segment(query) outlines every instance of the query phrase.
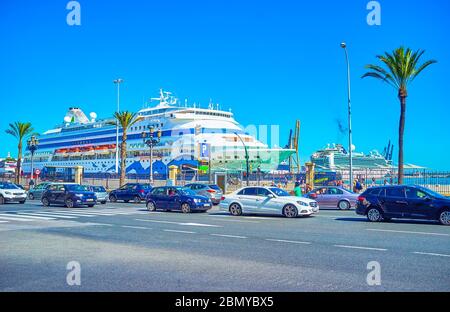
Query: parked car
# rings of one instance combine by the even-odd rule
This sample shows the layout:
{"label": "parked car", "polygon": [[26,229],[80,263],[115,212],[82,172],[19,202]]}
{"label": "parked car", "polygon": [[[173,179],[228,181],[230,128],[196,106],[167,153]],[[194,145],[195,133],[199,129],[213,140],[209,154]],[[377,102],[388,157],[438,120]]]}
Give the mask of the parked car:
{"label": "parked car", "polygon": [[107,203],[109,196],[109,195],[106,189],[102,186],[91,186],[91,191],[94,192],[97,198],[97,202],[98,202],[104,205],[105,204]]}
{"label": "parked car", "polygon": [[210,198],[213,203],[213,204],[218,205],[220,202],[223,195],[223,191],[222,190],[219,186],[214,184],[209,184],[193,183],[191,184],[187,184],[185,187],[190,189],[198,195],[204,196]]}
{"label": "parked car", "polygon": [[220,209],[230,212],[233,216],[239,216],[246,213],[253,214],[262,214],[281,215],[291,219],[299,216],[310,216],[319,212],[319,206],[316,201],[308,198],[291,196],[288,192],[276,187],[246,187],[222,198]]}
{"label": "parked car", "polygon": [[35,187],[30,189],[28,193],[28,198],[31,200],[40,200],[42,197],[42,195],[45,191],[47,187],[48,186],[54,183],[46,182],[35,186]]}
{"label": "parked car", "polygon": [[358,194],[352,192],[346,189],[340,187],[332,186],[326,186],[322,187],[319,187],[310,192],[304,195],[306,197],[312,199],[318,202],[321,207],[333,208],[337,208],[341,210],[348,210],[352,208],[356,208],[358,196]]}
{"label": "parked car", "polygon": [[155,187],[148,195],[146,201],[147,209],[150,211],[155,211],[159,209],[167,211],[180,211],[184,213],[189,213],[195,211],[199,211],[204,212],[212,208],[213,205],[211,201],[208,197],[198,195],[188,188],[178,187]]}
{"label": "parked car", "polygon": [[8,202],[17,202],[21,204],[23,204],[26,202],[27,196],[26,192],[22,189],[16,186],[15,184],[11,183],[0,182],[0,205],[2,205]]}
{"label": "parked car", "polygon": [[147,194],[152,190],[152,186],[150,184],[134,183],[128,183],[118,189],[111,191],[109,195],[109,200],[112,202],[117,202],[118,200],[122,200],[127,203],[130,201],[132,201],[136,203],[140,203],[141,201],[146,199]]}
{"label": "parked car", "polygon": [[357,214],[367,216],[369,221],[374,222],[388,221],[393,218],[438,220],[442,225],[450,225],[450,199],[439,194],[429,189],[419,186],[390,186],[370,188],[358,197],[358,203],[356,211]]}
{"label": "parked car", "polygon": [[73,184],[52,184],[47,187],[47,190],[43,193],[41,201],[43,205],[47,207],[53,204],[60,205],[64,205],[68,208],[71,208],[79,206],[84,206],[93,207],[97,202],[97,198],[94,192],[92,192],[90,187],[81,185]]}

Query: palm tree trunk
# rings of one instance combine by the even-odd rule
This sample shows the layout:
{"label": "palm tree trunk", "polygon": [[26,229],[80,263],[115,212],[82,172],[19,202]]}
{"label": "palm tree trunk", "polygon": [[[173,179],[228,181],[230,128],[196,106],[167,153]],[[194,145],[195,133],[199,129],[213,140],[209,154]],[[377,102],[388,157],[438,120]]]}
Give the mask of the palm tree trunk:
{"label": "palm tree trunk", "polygon": [[121,155],[120,182],[120,186],[122,186],[125,184],[126,174],[126,165],[127,145],[127,136],[126,129],[124,129],[123,132],[121,147]]}
{"label": "palm tree trunk", "polygon": [[18,148],[18,156],[16,168],[16,176],[15,183],[20,184],[21,180],[21,171],[22,153],[22,143],[23,142],[19,141]]}
{"label": "palm tree trunk", "polygon": [[404,174],[404,153],[403,146],[405,125],[406,109],[406,97],[403,93],[400,97],[401,110],[399,128],[399,146],[398,167],[398,183],[399,185],[403,184]]}

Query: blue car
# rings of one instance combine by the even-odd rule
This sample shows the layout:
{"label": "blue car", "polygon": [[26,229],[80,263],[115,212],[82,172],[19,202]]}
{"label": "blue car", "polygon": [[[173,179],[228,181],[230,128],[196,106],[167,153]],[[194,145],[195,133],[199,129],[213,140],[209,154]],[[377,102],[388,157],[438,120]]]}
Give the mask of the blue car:
{"label": "blue car", "polygon": [[109,195],[109,200],[114,203],[120,200],[126,202],[132,201],[136,203],[140,203],[141,201],[146,199],[147,194],[152,190],[152,186],[150,184],[136,183],[129,183],[116,190],[113,190]]}
{"label": "blue car", "polygon": [[370,188],[358,197],[356,214],[367,216],[369,221],[374,222],[388,221],[393,218],[414,219],[435,220],[439,221],[442,225],[450,226],[450,199],[443,196],[429,189],[419,186],[390,186]]}
{"label": "blue car", "polygon": [[193,191],[187,188],[179,187],[156,187],[148,194],[146,201],[147,209],[152,212],[159,210],[157,209],[168,211],[180,211],[184,213],[190,213],[196,211],[206,212],[213,207],[212,201],[208,197],[196,195]]}
{"label": "blue car", "polygon": [[68,208],[71,208],[79,206],[84,206],[93,207],[97,202],[97,198],[94,192],[90,191],[90,187],[76,184],[53,184],[48,186],[46,190],[43,194],[41,200],[42,204],[47,207],[53,204],[60,205],[64,205]]}

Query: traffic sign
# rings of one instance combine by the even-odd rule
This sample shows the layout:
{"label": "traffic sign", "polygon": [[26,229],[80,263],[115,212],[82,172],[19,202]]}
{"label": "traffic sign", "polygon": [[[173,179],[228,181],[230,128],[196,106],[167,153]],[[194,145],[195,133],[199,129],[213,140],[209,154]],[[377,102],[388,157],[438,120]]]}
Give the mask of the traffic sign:
{"label": "traffic sign", "polygon": [[35,175],[38,175],[38,177],[41,173],[42,172],[38,169],[35,170]]}
{"label": "traffic sign", "polygon": [[208,159],[210,156],[210,144],[206,143],[200,143],[200,158],[203,159]]}

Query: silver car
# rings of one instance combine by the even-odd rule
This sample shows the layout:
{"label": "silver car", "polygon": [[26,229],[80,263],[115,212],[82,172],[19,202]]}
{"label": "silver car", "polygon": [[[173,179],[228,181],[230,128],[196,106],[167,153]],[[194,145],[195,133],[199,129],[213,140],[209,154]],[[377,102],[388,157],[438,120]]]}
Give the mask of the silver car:
{"label": "silver car", "polygon": [[223,195],[223,191],[222,190],[219,186],[212,184],[193,183],[191,184],[185,185],[185,187],[190,189],[198,195],[207,197],[216,205],[220,204]]}
{"label": "silver car", "polygon": [[346,189],[341,187],[331,186],[325,186],[321,187],[318,187],[313,190],[305,195],[305,197],[312,199],[318,202],[321,207],[332,208],[337,208],[341,210],[348,210],[352,208],[356,208],[357,200],[359,195],[352,192]]}
{"label": "silver car", "polygon": [[108,192],[106,190],[103,186],[92,186],[90,187],[92,191],[93,192],[94,192],[97,198],[97,202],[103,204],[103,205],[107,203],[109,196]]}
{"label": "silver car", "polygon": [[31,188],[28,193],[28,198],[31,200],[39,200],[41,199],[43,194],[46,190],[47,187],[54,183],[47,182],[36,185],[34,188]]}

